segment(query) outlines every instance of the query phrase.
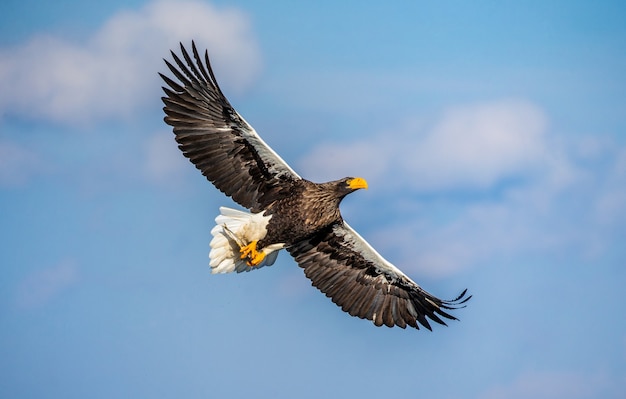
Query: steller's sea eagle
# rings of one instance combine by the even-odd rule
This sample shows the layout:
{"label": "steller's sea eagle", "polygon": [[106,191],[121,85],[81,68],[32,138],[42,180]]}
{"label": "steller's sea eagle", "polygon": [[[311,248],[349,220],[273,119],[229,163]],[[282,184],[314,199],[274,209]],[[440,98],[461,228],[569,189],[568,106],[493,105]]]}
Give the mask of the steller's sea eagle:
{"label": "steller's sea eagle", "polygon": [[302,178],[266,144],[256,132],[234,109],[221,91],[213,72],[206,50],[203,61],[192,41],[193,60],[181,43],[181,51],[184,62],[172,50],[171,54],[177,67],[164,60],[178,82],[160,73],[168,87],[164,87],[165,122],[173,127],[175,138],[184,155],[220,190],[251,212],[245,212],[222,207],[212,232],[210,263],[212,273],[242,272],[273,265],[280,249],[285,248],[294,258],[312,284],[350,315],[370,320],[377,326],[424,327],[431,329],[428,319],[444,325],[443,318],[457,320],[446,311],[461,307],[472,296],[466,296],[466,289],[454,300],[442,300],[427,292],[379,254],[343,220],[338,206],[345,196],[368,185],[363,178],[350,177],[319,184]]}

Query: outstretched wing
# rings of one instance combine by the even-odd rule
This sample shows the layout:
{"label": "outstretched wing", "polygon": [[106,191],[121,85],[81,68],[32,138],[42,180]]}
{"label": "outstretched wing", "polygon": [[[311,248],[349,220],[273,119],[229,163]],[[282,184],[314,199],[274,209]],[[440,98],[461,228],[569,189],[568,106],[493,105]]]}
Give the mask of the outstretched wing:
{"label": "outstretched wing", "polygon": [[207,51],[203,61],[192,41],[193,60],[182,44],[180,46],[185,63],[172,51],[171,53],[176,66],[165,60],[168,67],[180,83],[176,82],[163,74],[159,74],[169,87],[163,87],[166,96],[162,98],[166,115],[165,122],[173,127],[175,138],[184,154],[216,187],[241,205],[257,213],[274,199],[277,191],[290,186],[291,182],[300,178],[260,137],[255,131],[232,107],[220,89],[212,70]]}
{"label": "outstretched wing", "polygon": [[392,328],[395,324],[404,329],[407,325],[419,329],[420,324],[430,330],[429,319],[440,324],[446,325],[442,318],[457,320],[446,311],[460,308],[471,296],[466,296],[466,289],[454,300],[448,301],[439,299],[421,288],[407,276],[377,253],[363,238],[345,223],[333,225],[316,235],[287,248],[314,285],[347,313],[357,317],[372,320],[376,326],[385,325]]}

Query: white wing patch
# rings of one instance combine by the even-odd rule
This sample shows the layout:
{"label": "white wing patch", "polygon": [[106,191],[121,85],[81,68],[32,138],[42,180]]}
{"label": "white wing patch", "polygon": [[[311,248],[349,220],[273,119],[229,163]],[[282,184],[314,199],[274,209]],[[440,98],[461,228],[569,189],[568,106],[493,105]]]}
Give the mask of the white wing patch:
{"label": "white wing patch", "polygon": [[243,131],[247,140],[251,142],[258,153],[266,162],[272,162],[274,165],[268,165],[270,170],[278,175],[283,174],[287,171],[291,173],[296,178],[301,178],[270,146],[269,147],[255,130],[239,113],[235,111],[236,115],[247,126],[248,130]]}
{"label": "white wing patch", "polygon": [[418,287],[420,286],[411,279],[399,269],[380,255],[372,246],[353,229],[344,221],[345,230],[343,233],[341,228],[335,229],[336,234],[344,236],[350,234],[354,237],[347,237],[349,241],[353,242],[356,248],[353,248],[361,253],[365,259],[377,265],[379,270],[380,271],[393,276],[397,276],[397,279],[404,278]]}

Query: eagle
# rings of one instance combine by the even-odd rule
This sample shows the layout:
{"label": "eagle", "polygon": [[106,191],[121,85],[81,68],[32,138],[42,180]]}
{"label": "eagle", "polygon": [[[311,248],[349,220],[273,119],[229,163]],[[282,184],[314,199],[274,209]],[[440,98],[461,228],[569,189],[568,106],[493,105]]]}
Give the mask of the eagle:
{"label": "eagle", "polygon": [[444,319],[457,320],[449,311],[463,307],[470,298],[465,288],[454,300],[443,300],[426,291],[381,255],[344,221],[339,208],[343,198],[357,190],[369,188],[366,180],[359,177],[348,177],[325,183],[315,183],[299,176],[257,133],[232,106],[218,85],[206,49],[202,58],[192,40],[192,56],[180,42],[182,58],[170,50],[173,62],[163,59],[177,81],[159,72],[167,87],[163,87],[164,121],[171,126],[180,150],[213,185],[250,212],[222,207],[211,232],[210,268],[212,273],[244,272],[273,265],[281,248],[288,251],[314,286],[350,315],[372,321],[376,326],[425,328],[432,330],[429,320],[446,326]]}

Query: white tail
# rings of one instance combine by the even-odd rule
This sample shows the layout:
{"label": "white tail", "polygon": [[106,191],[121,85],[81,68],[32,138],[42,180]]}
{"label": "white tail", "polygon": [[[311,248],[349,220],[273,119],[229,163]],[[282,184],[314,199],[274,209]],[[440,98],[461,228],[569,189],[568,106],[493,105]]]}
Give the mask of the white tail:
{"label": "white tail", "polygon": [[240,256],[240,248],[254,241],[263,239],[267,233],[266,228],[271,216],[265,216],[261,213],[254,214],[220,206],[220,214],[215,218],[216,225],[211,231],[213,238],[210,244],[211,250],[209,255],[210,259],[211,273],[229,273],[235,271],[239,273],[273,265],[278,255],[278,250],[282,248],[283,244],[276,244],[263,248],[258,248],[266,254],[264,260],[256,266],[250,266]]}

